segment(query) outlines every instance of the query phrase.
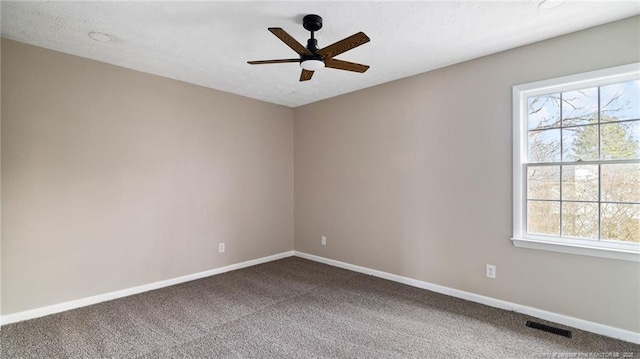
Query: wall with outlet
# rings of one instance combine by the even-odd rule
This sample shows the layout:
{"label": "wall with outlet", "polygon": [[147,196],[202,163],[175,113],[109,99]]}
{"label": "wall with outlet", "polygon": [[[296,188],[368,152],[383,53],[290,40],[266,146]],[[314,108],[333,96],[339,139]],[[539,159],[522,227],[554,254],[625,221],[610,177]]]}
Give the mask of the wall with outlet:
{"label": "wall with outlet", "polygon": [[292,109],[2,39],[2,208],[2,311],[4,315],[196,273],[291,250],[293,245],[293,116]]}
{"label": "wall with outlet", "polygon": [[[511,244],[512,226],[512,113],[511,92],[514,85],[640,61],[640,17],[627,19],[492,55],[301,107],[295,109],[295,222],[295,249],[341,261],[633,331],[640,332],[640,263],[517,248]],[[320,244],[322,234],[331,239],[325,247]],[[494,265],[492,273],[487,273],[487,264]]]}

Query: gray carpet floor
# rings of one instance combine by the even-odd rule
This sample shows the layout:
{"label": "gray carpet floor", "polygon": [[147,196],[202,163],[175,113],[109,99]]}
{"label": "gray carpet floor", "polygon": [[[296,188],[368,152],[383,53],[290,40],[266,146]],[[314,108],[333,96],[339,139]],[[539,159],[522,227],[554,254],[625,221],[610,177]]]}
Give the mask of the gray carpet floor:
{"label": "gray carpet floor", "polygon": [[470,302],[294,257],[293,257],[45,317],[3,326],[0,332],[0,358],[345,358],[518,358],[625,357],[640,357],[640,346],[574,329],[556,325],[574,331],[572,339],[525,327],[527,316]]}

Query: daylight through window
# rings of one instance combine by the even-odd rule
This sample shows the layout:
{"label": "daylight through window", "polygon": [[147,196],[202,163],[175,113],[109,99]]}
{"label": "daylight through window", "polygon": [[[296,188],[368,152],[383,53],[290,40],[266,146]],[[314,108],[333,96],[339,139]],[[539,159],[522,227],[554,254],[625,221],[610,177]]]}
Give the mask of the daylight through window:
{"label": "daylight through window", "polygon": [[621,74],[590,78],[587,74],[571,76],[572,81],[549,86],[549,80],[536,89],[534,84],[514,86],[514,103],[518,133],[514,133],[516,155],[514,159],[514,186],[521,187],[513,193],[518,196],[514,202],[515,225],[514,236],[576,244],[580,243],[620,249],[635,249],[624,245],[640,243],[640,80],[636,64],[635,71],[628,72],[628,65]]}

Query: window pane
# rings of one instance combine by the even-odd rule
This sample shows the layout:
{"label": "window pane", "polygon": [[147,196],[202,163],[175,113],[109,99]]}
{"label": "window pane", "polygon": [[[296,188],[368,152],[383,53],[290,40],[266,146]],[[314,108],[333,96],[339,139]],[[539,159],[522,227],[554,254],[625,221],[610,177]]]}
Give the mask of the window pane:
{"label": "window pane", "polygon": [[640,121],[630,121],[632,122],[612,123],[601,124],[601,151],[602,159],[636,159],[640,158]]}
{"label": "window pane", "polygon": [[559,236],[560,234],[560,202],[550,201],[528,201],[527,216],[527,232],[530,233]]}
{"label": "window pane", "polygon": [[594,160],[598,160],[598,125],[589,125],[562,129],[562,155],[563,161]]}
{"label": "window pane", "polygon": [[529,133],[529,139],[528,143],[529,149],[529,160],[532,162],[555,162],[560,161],[560,129],[550,129],[552,130],[533,131]]}
{"label": "window pane", "polygon": [[597,123],[598,119],[598,90],[596,86],[595,88],[584,89],[575,91],[566,92],[562,93],[562,119],[563,126],[581,125],[582,124]]}
{"label": "window pane", "polygon": [[560,123],[560,94],[550,94],[552,95],[547,95],[528,98],[528,130],[537,129],[541,129],[553,127],[559,127]]}
{"label": "window pane", "polygon": [[600,88],[601,104],[601,122],[612,121],[628,120],[635,119],[640,119],[640,80],[635,80],[626,82],[604,86]]}
{"label": "window pane", "polygon": [[601,237],[605,240],[615,240],[640,243],[640,205],[636,204],[617,204],[605,203],[601,205]]}
{"label": "window pane", "polygon": [[598,201],[598,165],[576,165],[574,166],[562,166],[562,199],[565,200],[592,201]]}
{"label": "window pane", "polygon": [[598,237],[598,203],[564,202],[562,204],[562,236],[567,237],[575,237],[597,239]]}
{"label": "window pane", "polygon": [[640,202],[640,164],[603,164],[601,167],[601,185],[602,201],[623,202]]}
{"label": "window pane", "polygon": [[527,169],[527,199],[537,199],[560,200],[560,166],[529,166]]}

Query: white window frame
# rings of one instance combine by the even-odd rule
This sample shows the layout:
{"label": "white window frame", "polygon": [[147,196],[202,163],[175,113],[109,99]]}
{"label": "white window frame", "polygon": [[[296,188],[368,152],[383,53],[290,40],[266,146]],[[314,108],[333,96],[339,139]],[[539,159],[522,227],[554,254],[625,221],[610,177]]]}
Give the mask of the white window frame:
{"label": "white window frame", "polygon": [[527,122],[527,97],[569,91],[627,81],[640,78],[640,62],[626,65],[552,79],[513,86],[513,234],[512,241],[515,247],[543,250],[638,262],[640,262],[640,244],[634,243],[610,242],[530,234],[526,230],[526,208],[527,204],[526,193],[526,174],[528,129]]}

